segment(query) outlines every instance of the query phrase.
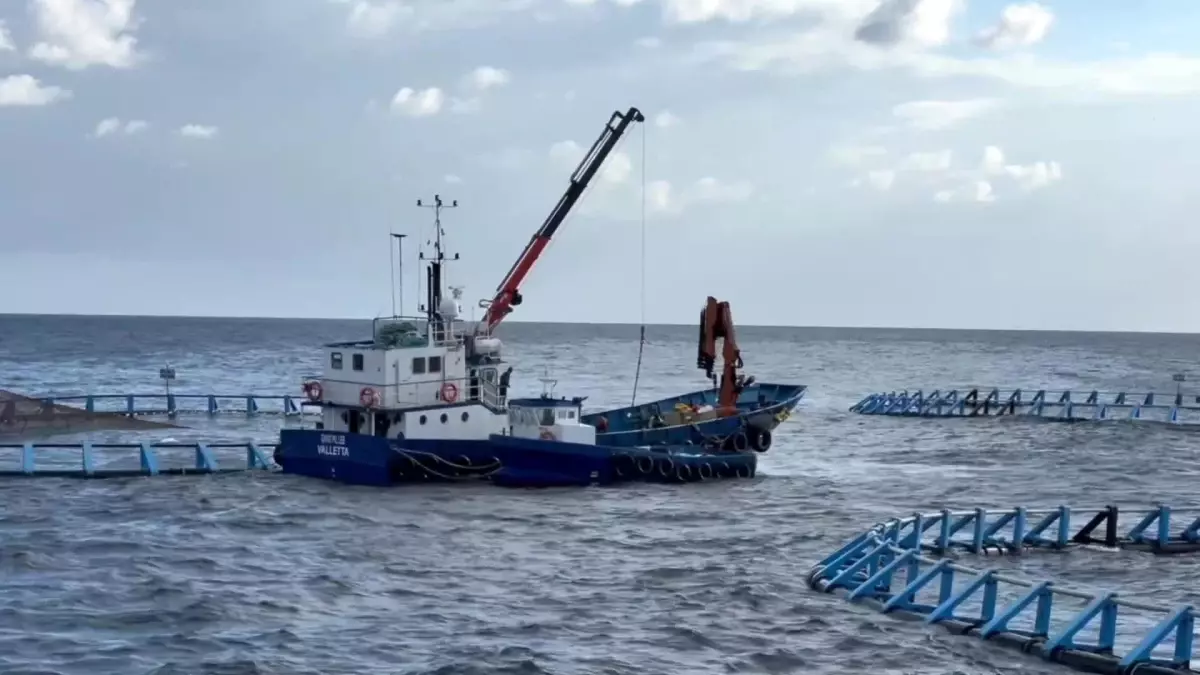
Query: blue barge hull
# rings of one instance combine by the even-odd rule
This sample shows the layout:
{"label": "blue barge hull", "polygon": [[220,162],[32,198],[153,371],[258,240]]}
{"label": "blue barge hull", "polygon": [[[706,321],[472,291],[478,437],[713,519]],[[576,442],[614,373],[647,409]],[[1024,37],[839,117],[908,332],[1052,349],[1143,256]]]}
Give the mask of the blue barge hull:
{"label": "blue barge hull", "polygon": [[757,383],[744,388],[738,396],[736,415],[720,416],[691,413],[696,408],[716,406],[718,394],[716,389],[702,390],[643,404],[584,415],[580,422],[597,427],[596,444],[615,447],[697,445],[742,451],[748,449],[764,451],[771,445],[771,432],[790,416],[808,390],[805,385]]}
{"label": "blue barge hull", "polygon": [[748,478],[756,475],[757,457],[753,452],[708,451],[690,447],[623,448],[495,435],[486,440],[405,439],[400,441],[380,437],[302,429],[284,429],[273,459],[285,472],[358,485],[389,486],[394,484],[486,480],[501,486],[532,487],[606,485],[627,482],[689,482],[728,478]]}

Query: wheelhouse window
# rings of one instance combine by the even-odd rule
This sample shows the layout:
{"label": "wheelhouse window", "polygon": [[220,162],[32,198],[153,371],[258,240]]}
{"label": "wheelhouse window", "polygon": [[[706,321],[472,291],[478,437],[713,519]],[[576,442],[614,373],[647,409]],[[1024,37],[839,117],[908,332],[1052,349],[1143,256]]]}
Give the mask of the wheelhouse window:
{"label": "wheelhouse window", "polygon": [[424,374],[426,371],[426,357],[416,357],[412,359],[412,374]]}
{"label": "wheelhouse window", "polygon": [[428,373],[440,373],[442,369],[442,356],[430,356],[428,359]]}
{"label": "wheelhouse window", "polygon": [[343,354],[340,352],[330,352],[330,368],[340,370],[343,368]]}
{"label": "wheelhouse window", "polygon": [[352,356],[352,369],[356,371],[362,371],[364,368],[364,358],[363,354],[359,353],[353,353]]}
{"label": "wheelhouse window", "polygon": [[544,408],[541,412],[540,426],[551,426],[555,424],[555,410],[552,408]]}

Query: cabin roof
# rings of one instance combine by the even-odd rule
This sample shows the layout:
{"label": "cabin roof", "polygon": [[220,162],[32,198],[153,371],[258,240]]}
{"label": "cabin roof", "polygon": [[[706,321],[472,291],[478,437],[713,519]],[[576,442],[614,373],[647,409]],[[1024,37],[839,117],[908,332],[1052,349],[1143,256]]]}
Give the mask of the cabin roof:
{"label": "cabin roof", "polygon": [[531,398],[511,399],[508,402],[509,407],[538,408],[579,408],[582,403],[582,399],[565,399],[567,398],[554,399],[546,397],[535,397]]}

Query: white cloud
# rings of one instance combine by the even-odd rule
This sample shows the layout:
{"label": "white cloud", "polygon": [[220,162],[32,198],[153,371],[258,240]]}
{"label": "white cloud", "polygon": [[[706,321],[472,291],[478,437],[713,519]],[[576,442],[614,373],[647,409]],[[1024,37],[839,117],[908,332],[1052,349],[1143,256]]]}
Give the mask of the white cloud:
{"label": "white cloud", "polygon": [[136,50],[137,39],[132,35],[139,25],[133,14],[136,0],[31,0],[39,40],[30,48],[29,57],[47,64],[79,70],[92,66],[107,66],[115,68],[128,68],[135,65],[140,56]]}
{"label": "white cloud", "polygon": [[413,13],[413,9],[398,0],[334,0],[335,3],[350,5],[346,20],[346,29],[352,35],[360,38],[369,39],[379,38],[387,34],[398,24],[401,19],[410,17]]}
{"label": "white cloud", "polygon": [[511,81],[511,75],[509,71],[491,66],[481,66],[472,71],[469,77],[469,85],[476,90],[483,91],[491,88],[504,86]]}
{"label": "white cloud", "polygon": [[953,127],[969,119],[980,116],[993,110],[999,105],[995,99],[977,98],[961,100],[922,100],[903,103],[893,107],[892,114],[914,128],[922,130],[938,130]]}
{"label": "white cloud", "polygon": [[829,149],[828,154],[830,159],[836,163],[848,166],[859,166],[871,160],[885,157],[888,153],[885,147],[874,145],[835,145]]}
{"label": "white cloud", "polygon": [[866,177],[866,183],[873,188],[880,191],[887,191],[891,189],[895,182],[896,174],[895,170],[885,169],[869,171]]}
{"label": "white cloud", "polygon": [[660,128],[665,128],[673,126],[679,123],[680,119],[668,110],[664,110],[656,115],[654,118],[654,124]]}
{"label": "white cloud", "polygon": [[[862,15],[875,4],[875,0],[662,0],[664,19],[671,23],[699,23],[719,20],[734,23],[783,18],[803,14],[818,16]],[[630,2],[618,3],[628,5],[635,3]]]}
{"label": "white cloud", "polygon": [[4,20],[0,18],[0,52],[11,51],[15,51],[16,49]]}
{"label": "white cloud", "polygon": [[748,181],[725,182],[713,177],[704,177],[677,192],[669,181],[663,180],[653,181],[647,185],[647,205],[652,212],[668,215],[677,215],[692,206],[707,204],[732,203],[744,202],[754,195],[754,186]]}
{"label": "white cloud", "polygon": [[1027,190],[1033,190],[1043,188],[1062,179],[1062,169],[1060,163],[1056,161],[1038,161],[1025,165],[1007,163],[1005,154],[1002,149],[996,146],[986,146],[981,163],[981,168],[984,173],[994,176],[1006,176],[1013,179],[1018,185]]}
{"label": "white cloud", "polygon": [[119,118],[111,117],[102,120],[97,124],[92,134],[93,137],[100,138],[122,132],[127,135],[131,135],[139,133],[147,128],[148,124],[142,120],[133,120],[123,123]]}
{"label": "white cloud", "polygon": [[981,32],[977,37],[978,44],[991,49],[1008,49],[1034,45],[1044,40],[1054,20],[1054,15],[1050,9],[1036,2],[1015,4],[1005,7],[998,23]]}
{"label": "white cloud", "polygon": [[834,25],[819,26],[781,37],[756,36],[737,40],[711,41],[696,45],[690,60],[699,65],[719,60],[735,70],[750,71],[769,70],[791,75],[804,75],[816,72],[845,70],[871,72],[899,71],[925,79],[988,80],[1061,94],[1096,93],[1124,96],[1139,95],[1179,95],[1200,93],[1200,57],[1163,53],[1072,61],[1039,58],[1023,52],[1007,55],[962,57],[914,48],[883,49],[847,37],[841,27]]}
{"label": "white cloud", "polygon": [[[633,165],[632,161],[628,154],[618,150],[610,154],[600,170],[599,175],[601,180],[610,184],[618,184],[625,183],[632,173]],[[564,168],[575,168],[582,160],[587,149],[573,140],[565,140],[552,144],[548,153],[551,159]]]}
{"label": "white cloud", "polygon": [[445,94],[440,88],[430,87],[419,91],[409,87],[404,87],[397,92],[391,102],[391,108],[393,112],[414,117],[421,117],[435,115],[441,111],[445,102]]}
{"label": "white cloud", "polygon": [[854,33],[856,39],[870,44],[889,47],[901,45],[938,46],[945,44],[950,39],[952,19],[963,9],[962,0],[885,0],[861,21]]}
{"label": "white cloud", "polygon": [[447,184],[458,184],[462,183],[462,178],[454,174],[446,174],[443,179]]}
{"label": "white cloud", "polygon": [[179,135],[186,138],[206,139],[210,139],[214,137],[218,134],[218,128],[214,126],[201,125],[197,124],[188,124],[181,127],[178,131]]}
{"label": "white cloud", "polygon": [[901,170],[924,172],[941,172],[946,171],[950,168],[952,161],[952,153],[950,149],[933,152],[913,152],[905,157],[900,166]]}
{"label": "white cloud", "polygon": [[0,80],[0,107],[7,106],[43,106],[70,98],[71,92],[60,87],[43,85],[36,77],[26,74],[8,76]]}

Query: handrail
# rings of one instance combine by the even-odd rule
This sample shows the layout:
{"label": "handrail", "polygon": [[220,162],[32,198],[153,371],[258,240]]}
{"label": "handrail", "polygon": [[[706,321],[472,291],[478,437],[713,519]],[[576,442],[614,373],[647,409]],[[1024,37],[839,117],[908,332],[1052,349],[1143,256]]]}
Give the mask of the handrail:
{"label": "handrail", "polygon": [[[1190,605],[1172,608],[1122,597],[1114,592],[1094,592],[1045,581],[1038,582],[994,570],[982,570],[924,554],[963,550],[975,553],[1002,552],[1018,554],[1029,548],[1063,548],[1084,544],[1133,549],[1160,554],[1200,552],[1200,516],[1181,531],[1172,530],[1172,510],[1163,504],[1141,513],[1136,525],[1122,534],[1118,524],[1120,509],[1114,505],[1097,509],[1081,528],[1071,527],[1072,508],[1062,506],[1052,509],[1019,508],[992,513],[984,509],[919,513],[878,523],[814,566],[809,574],[810,586],[828,592],[838,592],[850,600],[866,600],[885,613],[895,611],[919,615],[929,624],[942,624],[955,631],[1005,643],[1078,668],[1102,672],[1117,672],[1164,673],[1186,668],[1191,659],[1195,614]],[[1136,647],[1123,653],[1114,652],[1120,608],[1159,616],[1158,624],[1144,635]],[[1057,595],[1087,601],[1087,606],[1060,628],[1051,628],[1051,616]],[[1076,637],[1100,616],[1100,638],[1095,645],[1076,645]],[[1017,631],[1008,625],[1036,604],[1033,631]],[[1000,583],[1023,589],[1023,593],[1005,606],[998,601]],[[979,616],[961,616],[955,613],[982,590]],[[917,603],[916,597],[930,585],[940,586],[934,605]],[[1175,636],[1172,659],[1155,658],[1154,650]],[[1102,538],[1091,536],[1102,525],[1106,526]],[[969,538],[954,538],[969,529]],[[928,532],[937,530],[932,542]]]}
{"label": "handrail", "polygon": [[[416,390],[420,388],[432,388],[437,396],[429,401],[428,405],[453,402],[478,401],[493,408],[505,409],[507,397],[500,395],[498,383],[480,377],[476,378],[464,377],[401,383],[367,383],[355,381],[325,378],[321,381],[325,383],[351,385],[362,388],[371,388],[384,398],[388,392],[395,392],[397,399],[402,391]],[[442,398],[441,391],[445,384],[452,384],[455,388],[455,401],[447,401]],[[476,396],[472,396],[472,378],[478,391]],[[312,405],[320,405],[320,402],[313,402]]]}

